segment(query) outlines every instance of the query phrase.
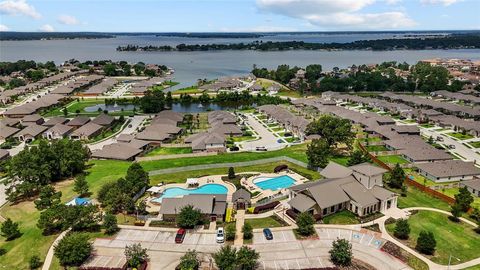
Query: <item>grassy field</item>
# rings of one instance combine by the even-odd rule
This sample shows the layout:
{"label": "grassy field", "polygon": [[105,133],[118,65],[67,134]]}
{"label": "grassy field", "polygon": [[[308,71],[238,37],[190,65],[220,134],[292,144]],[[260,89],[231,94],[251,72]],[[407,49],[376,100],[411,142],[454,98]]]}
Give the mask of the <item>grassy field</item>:
{"label": "grassy field", "polygon": [[[19,222],[20,230],[23,234],[20,238],[7,242],[0,236],[0,247],[4,248],[8,253],[0,257],[0,265],[9,267],[7,269],[28,269],[28,262],[31,256],[36,255],[43,259],[54,240],[58,235],[43,236],[41,230],[36,227],[37,221],[41,213],[35,207],[33,201],[25,201],[13,205],[9,204],[4,205],[0,210],[0,214],[6,218],[10,218],[14,221]],[[95,161],[92,161],[88,170],[87,180],[89,184],[90,190],[93,193],[92,197],[95,197],[102,184],[107,182],[112,181],[124,176],[129,165],[127,162],[109,161],[102,161],[100,166]],[[55,189],[62,192],[62,201],[67,202],[76,196],[73,190],[73,180],[61,181],[55,185]],[[56,261],[51,269],[61,269]],[[88,233],[93,237],[103,233]]]}
{"label": "grassy field", "polygon": [[369,141],[367,142],[377,142],[382,141],[382,139],[378,137],[369,137],[367,138],[363,138],[359,140],[363,142]]}
{"label": "grassy field", "polygon": [[359,222],[356,218],[355,214],[349,211],[345,210],[340,212],[324,217],[326,218],[323,218],[323,222],[326,224],[343,224],[341,225],[348,224],[358,224]]}
{"label": "grassy field", "polygon": [[464,134],[457,132],[450,132],[452,133],[447,133],[445,134],[455,138],[456,139],[461,140],[465,140],[474,138],[474,136],[467,133],[468,134]]}
{"label": "grassy field", "polygon": [[250,219],[246,219],[245,222],[249,224],[255,229],[271,228],[276,227],[281,227],[285,226],[276,219],[272,217],[264,217],[266,218]]}
{"label": "grassy field", "polygon": [[[168,183],[181,183],[185,182],[187,178],[194,178],[209,175],[228,175],[228,168],[226,167],[224,168],[206,169],[202,170],[188,171],[166,174],[150,176],[150,184],[155,185],[161,182]],[[278,163],[266,163],[252,166],[234,167],[236,173],[249,172],[259,172],[272,173],[275,167],[278,166]],[[315,180],[321,178],[319,173],[299,166],[289,162],[282,162],[282,164],[288,165],[290,169],[296,172],[309,179]]]}
{"label": "grassy field", "polygon": [[193,157],[178,159],[170,159],[151,161],[146,161],[140,163],[147,171],[170,168],[187,166],[192,165],[225,163],[236,162],[249,161],[282,156],[287,156],[303,162],[308,162],[307,157],[305,153],[306,149],[306,144],[301,144],[275,151],[255,153],[246,152],[234,153],[226,153],[213,156],[199,157]]}
{"label": "grassy field", "polygon": [[146,154],[145,156],[150,156],[165,155],[184,154],[192,153],[192,149],[189,147],[158,147],[154,149]]}
{"label": "grassy field", "polygon": [[[445,202],[439,199],[433,197],[417,189],[412,187],[408,187],[407,193],[407,197],[399,196],[398,199],[398,208],[421,207],[428,207],[435,208],[447,211],[450,211],[450,206]],[[400,193],[397,189],[395,192]]]}
{"label": "grassy field", "polygon": [[[435,236],[437,244],[435,254],[429,258],[434,262],[445,265],[448,263],[450,253],[461,260],[460,261],[452,260],[452,264],[462,263],[478,257],[480,248],[480,236],[474,232],[472,226],[462,223],[455,223],[449,220],[445,214],[428,211],[419,211],[418,213],[410,216],[408,220],[410,225],[411,231],[409,240],[406,242],[409,247],[414,248],[420,231],[424,230],[432,232]],[[391,234],[394,230],[395,224],[390,224],[386,227]]]}
{"label": "grassy field", "polygon": [[172,95],[179,94],[177,95],[184,94],[199,94],[205,92],[202,90],[198,89],[198,87],[196,86],[191,86],[193,87],[189,87],[176,90],[172,92]]}
{"label": "grassy field", "polygon": [[431,128],[435,126],[435,125],[427,123],[425,124],[418,125],[421,127],[426,128]]}
{"label": "grassy field", "polygon": [[403,158],[399,155],[388,155],[386,156],[377,156],[378,159],[385,163],[392,164],[405,164],[409,162]]}
{"label": "grassy field", "polygon": [[373,152],[388,151],[388,149],[383,145],[368,145],[370,146],[366,146],[366,148],[369,152]]}

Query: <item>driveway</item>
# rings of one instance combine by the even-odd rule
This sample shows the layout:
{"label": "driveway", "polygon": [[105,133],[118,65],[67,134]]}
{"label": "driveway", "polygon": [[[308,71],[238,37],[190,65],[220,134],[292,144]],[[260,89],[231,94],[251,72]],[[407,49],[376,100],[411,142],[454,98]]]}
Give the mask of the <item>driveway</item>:
{"label": "driveway", "polygon": [[[421,134],[427,137],[431,136],[435,139],[439,137],[443,138],[443,141],[436,141],[441,145],[445,146],[448,151],[455,153],[463,157],[468,161],[476,161],[476,164],[480,164],[480,154],[474,151],[476,149],[472,149],[464,145],[462,141],[458,141],[449,136],[445,135],[445,133],[451,132],[450,130],[446,131],[438,131],[433,128],[424,128],[420,127]],[[453,145],[456,147],[454,149],[450,149],[446,146]]]}
{"label": "driveway", "polygon": [[247,151],[255,151],[257,147],[264,147],[268,150],[275,150],[280,149],[286,147],[286,144],[277,142],[278,138],[270,131],[266,127],[262,125],[263,124],[252,115],[254,114],[245,114],[246,118],[246,122],[260,137],[260,139],[253,141],[247,141],[240,143],[242,150]]}

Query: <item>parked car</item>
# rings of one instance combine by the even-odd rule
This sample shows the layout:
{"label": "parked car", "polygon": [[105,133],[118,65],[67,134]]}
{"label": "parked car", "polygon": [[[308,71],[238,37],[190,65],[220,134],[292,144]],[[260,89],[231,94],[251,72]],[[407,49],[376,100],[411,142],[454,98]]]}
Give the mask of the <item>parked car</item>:
{"label": "parked car", "polygon": [[264,228],[263,231],[263,233],[266,239],[269,240],[273,240],[273,235],[270,229],[268,228]]}
{"label": "parked car", "polygon": [[448,148],[453,149],[457,148],[454,146],[456,145],[451,144],[453,145],[449,145]]}
{"label": "parked car", "polygon": [[182,228],[180,228],[177,232],[176,236],[175,237],[175,243],[182,243],[184,239],[186,234],[186,230]]}
{"label": "parked car", "polygon": [[216,242],[219,243],[224,243],[225,240],[224,229],[225,228],[221,227],[217,229]]}
{"label": "parked car", "polygon": [[261,146],[257,147],[256,146],[256,151],[267,151],[267,149],[265,147]]}
{"label": "parked car", "polygon": [[441,142],[444,141],[443,137],[439,136],[437,136],[436,140]]}

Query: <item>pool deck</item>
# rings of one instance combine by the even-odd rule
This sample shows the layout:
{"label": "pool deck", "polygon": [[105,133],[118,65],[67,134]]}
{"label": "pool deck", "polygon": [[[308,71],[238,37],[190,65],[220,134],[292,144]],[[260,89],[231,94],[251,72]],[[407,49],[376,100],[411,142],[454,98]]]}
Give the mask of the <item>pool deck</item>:
{"label": "pool deck", "polygon": [[[172,188],[176,187],[186,189],[195,189],[207,184],[219,184],[227,188],[227,201],[231,201],[232,194],[236,191],[236,187],[232,183],[226,182],[221,179],[223,175],[210,175],[212,176],[207,176],[196,178],[198,182],[198,186],[191,188],[188,187],[187,183],[177,183],[167,184],[161,187],[164,189]],[[155,202],[150,201],[155,198],[151,196],[147,198],[147,204],[149,207],[148,211],[158,211],[160,207],[161,203]]]}
{"label": "pool deck", "polygon": [[292,171],[288,170],[289,171],[283,171],[279,173],[262,173],[258,175],[250,177],[247,179],[242,179],[241,182],[242,186],[248,190],[253,193],[257,191],[260,192],[260,195],[252,198],[252,203],[253,203],[263,198],[281,194],[286,195],[288,194],[285,188],[277,190],[272,190],[268,189],[264,190],[258,187],[253,181],[259,177],[274,178],[282,176],[287,176],[291,177],[295,181],[292,186],[301,184],[308,181],[308,179]]}

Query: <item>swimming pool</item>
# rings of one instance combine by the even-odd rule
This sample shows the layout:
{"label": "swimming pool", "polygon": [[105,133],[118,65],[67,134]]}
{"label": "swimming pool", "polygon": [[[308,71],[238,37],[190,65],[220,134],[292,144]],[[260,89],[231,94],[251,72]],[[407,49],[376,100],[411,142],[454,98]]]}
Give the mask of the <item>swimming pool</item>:
{"label": "swimming pool", "polygon": [[268,189],[273,190],[278,190],[283,188],[287,188],[291,186],[295,183],[294,179],[287,175],[271,178],[269,177],[259,177],[253,180],[253,183],[261,189],[264,190]]}
{"label": "swimming pool", "polygon": [[192,194],[227,194],[228,190],[225,186],[218,184],[206,184],[197,188],[191,189],[187,189],[176,187],[171,188],[167,188],[159,198],[155,198],[151,201],[156,202],[161,203],[162,199],[165,198],[170,198],[182,196]]}

